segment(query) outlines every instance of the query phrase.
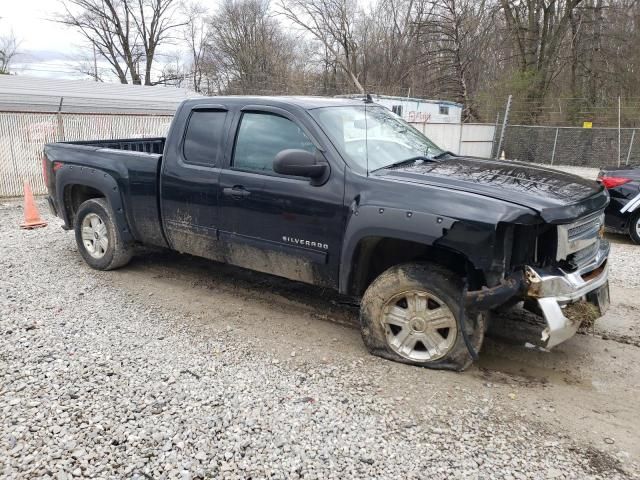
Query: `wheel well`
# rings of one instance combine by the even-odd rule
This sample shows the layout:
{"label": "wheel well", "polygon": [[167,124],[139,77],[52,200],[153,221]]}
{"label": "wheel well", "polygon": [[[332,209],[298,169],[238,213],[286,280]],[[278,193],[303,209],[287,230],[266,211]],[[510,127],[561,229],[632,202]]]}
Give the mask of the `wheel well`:
{"label": "wheel well", "polygon": [[92,187],[76,184],[74,185],[70,185],[65,188],[64,197],[64,203],[70,226],[73,226],[75,220],[75,216],[81,204],[87,200],[94,198],[103,198],[106,196],[100,191]]}
{"label": "wheel well", "polygon": [[465,256],[458,252],[440,247],[427,245],[410,241],[391,238],[377,237],[368,237],[360,241],[352,258],[351,271],[348,288],[350,295],[361,296],[374,279],[390,267],[403,263],[419,261],[427,261],[441,265],[467,278],[472,288],[478,288],[483,282],[482,273],[475,269]]}

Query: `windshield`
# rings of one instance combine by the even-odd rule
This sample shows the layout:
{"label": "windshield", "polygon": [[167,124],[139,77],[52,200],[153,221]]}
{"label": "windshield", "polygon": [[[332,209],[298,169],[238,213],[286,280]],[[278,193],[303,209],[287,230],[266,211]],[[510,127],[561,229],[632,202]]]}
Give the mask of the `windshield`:
{"label": "windshield", "polygon": [[310,112],[343,156],[369,172],[395,164],[404,160],[419,158],[431,159],[444,152],[426,137],[395,114],[383,107],[374,105],[358,106],[325,107],[312,110]]}

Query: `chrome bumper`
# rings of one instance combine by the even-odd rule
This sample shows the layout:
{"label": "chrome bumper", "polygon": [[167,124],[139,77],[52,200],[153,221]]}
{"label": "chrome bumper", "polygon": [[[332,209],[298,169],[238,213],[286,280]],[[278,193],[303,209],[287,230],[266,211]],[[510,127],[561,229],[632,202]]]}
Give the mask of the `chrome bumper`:
{"label": "chrome bumper", "polygon": [[589,264],[574,272],[566,273],[559,269],[552,271],[530,267],[526,267],[525,274],[528,285],[526,297],[536,301],[546,320],[547,326],[543,331],[541,340],[548,349],[565,341],[575,335],[583,320],[588,318],[594,320],[604,314],[609,305],[608,288],[608,268],[607,259],[610,248],[608,241],[601,240],[598,252]]}

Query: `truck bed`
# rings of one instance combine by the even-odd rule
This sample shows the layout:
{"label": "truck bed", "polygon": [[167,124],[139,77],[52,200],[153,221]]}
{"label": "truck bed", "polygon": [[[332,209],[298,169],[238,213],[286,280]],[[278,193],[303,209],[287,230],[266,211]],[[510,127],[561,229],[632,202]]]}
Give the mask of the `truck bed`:
{"label": "truck bed", "polygon": [[[67,191],[76,183],[87,185],[106,194],[117,196],[122,203],[122,208],[134,239],[141,242],[166,247],[166,241],[162,232],[159,210],[158,187],[158,178],[165,138],[97,140],[53,143],[45,145],[45,156],[48,163],[58,162],[65,167],[54,172],[52,166],[48,165],[49,176],[48,187],[57,205],[63,205],[65,195],[72,195]],[[59,191],[58,179],[61,175],[67,179],[72,176],[76,179],[63,191]],[[62,211],[66,226],[70,226],[73,220]],[[114,185],[100,185],[96,182],[107,182],[109,178],[114,180]],[[99,171],[106,175],[94,175]]]}

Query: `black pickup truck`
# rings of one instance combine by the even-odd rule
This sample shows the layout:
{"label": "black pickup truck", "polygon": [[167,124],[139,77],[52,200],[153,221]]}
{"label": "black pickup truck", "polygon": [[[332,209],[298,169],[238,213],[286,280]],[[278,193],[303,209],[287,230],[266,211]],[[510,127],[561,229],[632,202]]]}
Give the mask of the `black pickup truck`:
{"label": "black pickup truck", "polygon": [[51,209],[64,221],[64,229],[74,229],[79,251],[91,268],[106,270],[122,267],[129,261],[136,243],[157,246],[329,288],[361,300],[361,333],[371,353],[398,361],[430,367],[462,370],[477,358],[492,309],[519,303],[546,321],[540,331],[539,344],[549,348],[573,336],[584,318],[596,319],[608,305],[608,244],[603,238],[603,212],[610,198],[600,184],[556,171],[513,162],[461,157],[442,150],[389,110],[366,101],[307,97],[213,97],[187,100],[178,109],[167,137],[46,144],[43,164]]}

